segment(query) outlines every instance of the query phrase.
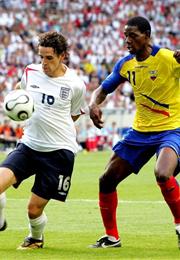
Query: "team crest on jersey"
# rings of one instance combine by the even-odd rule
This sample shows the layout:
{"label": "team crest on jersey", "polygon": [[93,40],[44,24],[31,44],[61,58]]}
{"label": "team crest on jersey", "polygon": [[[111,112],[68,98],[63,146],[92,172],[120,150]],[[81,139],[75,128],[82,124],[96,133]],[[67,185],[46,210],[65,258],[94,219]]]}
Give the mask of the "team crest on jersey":
{"label": "team crest on jersey", "polygon": [[153,70],[149,72],[150,74],[150,78],[154,81],[157,77],[157,70]]}
{"label": "team crest on jersey", "polygon": [[65,87],[61,87],[60,93],[60,97],[64,100],[67,100],[69,96],[70,89]]}

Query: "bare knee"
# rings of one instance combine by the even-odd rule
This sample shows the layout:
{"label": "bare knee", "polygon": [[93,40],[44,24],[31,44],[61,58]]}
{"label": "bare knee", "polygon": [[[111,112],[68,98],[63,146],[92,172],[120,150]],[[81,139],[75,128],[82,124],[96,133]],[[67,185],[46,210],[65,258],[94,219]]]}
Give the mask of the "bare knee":
{"label": "bare knee", "polygon": [[174,173],[176,169],[178,162],[178,160],[177,155],[173,149],[169,147],[164,147],[166,148],[162,148],[157,159],[157,160],[155,168],[155,174],[157,181],[162,182],[164,182],[168,180]]}
{"label": "bare knee", "polygon": [[156,180],[160,182],[164,182],[168,180],[171,175],[171,174],[168,173],[166,169],[162,168],[160,168],[156,167],[155,170],[155,174]]}
{"label": "bare knee", "polygon": [[100,192],[105,193],[110,193],[115,191],[117,186],[120,182],[119,178],[118,180],[118,175],[112,174],[103,174],[99,179],[99,186]]}
{"label": "bare knee", "polygon": [[28,206],[27,210],[28,208],[28,214],[29,218],[34,219],[38,217],[42,214],[43,210],[43,207],[39,207],[35,204],[29,203]]}

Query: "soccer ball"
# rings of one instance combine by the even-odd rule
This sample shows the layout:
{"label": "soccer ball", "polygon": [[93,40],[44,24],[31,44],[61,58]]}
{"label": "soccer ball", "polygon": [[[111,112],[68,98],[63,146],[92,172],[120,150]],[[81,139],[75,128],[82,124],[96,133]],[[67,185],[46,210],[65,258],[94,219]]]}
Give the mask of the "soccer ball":
{"label": "soccer ball", "polygon": [[31,117],[32,114],[34,110],[34,104],[32,96],[26,90],[20,89],[16,89],[7,94],[5,97],[3,105],[3,109],[6,115],[11,119],[15,121],[23,121]]}

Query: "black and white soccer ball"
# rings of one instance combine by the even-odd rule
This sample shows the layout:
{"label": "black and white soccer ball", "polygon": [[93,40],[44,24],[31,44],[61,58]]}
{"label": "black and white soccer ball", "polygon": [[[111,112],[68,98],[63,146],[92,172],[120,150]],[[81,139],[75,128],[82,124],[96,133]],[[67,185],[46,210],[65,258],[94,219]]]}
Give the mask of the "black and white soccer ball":
{"label": "black and white soccer ball", "polygon": [[6,95],[4,100],[3,107],[5,114],[11,119],[15,121],[23,121],[30,118],[34,110],[34,104],[33,99],[29,92],[25,90],[21,89],[17,89],[10,92]]}

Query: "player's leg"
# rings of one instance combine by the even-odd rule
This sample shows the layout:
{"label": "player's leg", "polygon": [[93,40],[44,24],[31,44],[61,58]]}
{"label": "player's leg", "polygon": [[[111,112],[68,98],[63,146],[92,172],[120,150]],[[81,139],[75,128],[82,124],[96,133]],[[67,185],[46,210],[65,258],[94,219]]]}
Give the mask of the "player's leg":
{"label": "player's leg", "polygon": [[0,194],[2,193],[8,188],[12,185],[16,183],[16,178],[12,170],[9,169],[5,167],[0,167]]}
{"label": "player's leg", "polygon": [[7,223],[5,218],[4,211],[6,204],[6,197],[5,192],[4,192],[0,194],[0,231],[4,231],[7,227]]}
{"label": "player's leg", "polygon": [[28,207],[28,213],[30,233],[28,237],[24,241],[24,243],[18,249],[34,249],[43,247],[43,233],[45,226],[47,222],[47,218],[44,212],[43,213],[44,208],[50,199],[55,199],[59,201],[65,201],[68,194],[71,182],[71,177],[73,169],[74,161],[74,153],[65,149],[61,149],[59,150],[47,153],[37,153],[38,163],[36,171],[39,174],[36,174],[34,184],[32,188],[32,195]]}
{"label": "player's leg", "polygon": [[[106,168],[105,173],[101,176],[100,181],[99,204],[102,218],[106,232],[106,236],[99,240],[93,245],[90,247],[113,247],[120,246],[119,236],[117,228],[116,215],[116,211],[118,203],[117,193],[116,189],[117,185],[132,173],[138,173],[145,163],[154,155],[155,151],[151,144],[151,135],[149,139],[147,134],[145,135],[131,129],[130,129],[128,133],[125,138],[116,144],[113,148],[114,154],[110,160]],[[108,246],[108,240],[110,241]],[[147,144],[150,142],[150,145]],[[119,244],[115,244],[119,242]]]}
{"label": "player's leg", "polygon": [[100,177],[99,184],[99,204],[101,215],[105,229],[106,235],[100,238],[95,244],[90,247],[100,247],[120,247],[121,245],[118,231],[117,224],[116,212],[118,204],[118,198],[116,188],[119,183],[132,173],[131,167],[126,161],[121,159],[115,154],[114,154],[107,165],[105,173]]}
{"label": "player's leg", "polygon": [[[178,247],[180,250],[180,223],[176,223],[175,226],[175,230],[178,237]],[[179,174],[180,170],[180,165],[178,165],[173,175],[175,177]],[[180,158],[179,159],[180,161]]]}
{"label": "player's leg", "polygon": [[7,227],[7,223],[5,218],[4,211],[6,204],[6,196],[4,191],[10,186],[15,183],[16,183],[16,179],[13,172],[10,169],[2,167],[0,169],[0,231],[4,231]]}
{"label": "player's leg", "polygon": [[161,190],[162,194],[172,213],[174,217],[174,221],[176,226],[176,231],[179,236],[179,249],[180,247],[180,188],[178,183],[174,176],[173,176],[175,171],[177,173],[178,162],[178,158],[177,154],[173,148],[169,147],[165,147],[161,149],[161,150],[158,157],[155,169],[155,173],[158,184]]}
{"label": "player's leg", "polygon": [[43,246],[44,241],[43,240],[43,235],[44,229],[46,225],[47,221],[47,217],[43,210],[45,209],[43,208],[47,205],[48,201],[48,200],[42,198],[33,193],[32,194],[28,206],[28,211],[29,229],[30,233],[29,234],[25,239],[23,243],[17,248],[20,249],[31,249],[42,248]]}

